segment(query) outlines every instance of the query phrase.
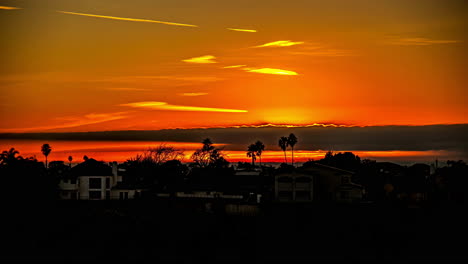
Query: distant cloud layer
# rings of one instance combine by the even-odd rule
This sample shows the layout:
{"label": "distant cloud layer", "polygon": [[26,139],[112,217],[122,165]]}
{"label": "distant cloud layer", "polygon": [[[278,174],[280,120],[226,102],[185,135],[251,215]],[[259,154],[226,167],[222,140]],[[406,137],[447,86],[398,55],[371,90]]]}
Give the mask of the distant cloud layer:
{"label": "distant cloud layer", "polygon": [[245,29],[231,28],[227,28],[228,30],[242,32],[248,32],[253,33],[257,32],[257,30],[251,29]]}
{"label": "distant cloud layer", "polygon": [[215,61],[214,60],[216,57],[212,55],[206,55],[204,56],[196,57],[183,60],[181,61],[189,63],[205,64],[218,63]]}
{"label": "distant cloud layer", "polygon": [[390,40],[388,44],[397,45],[420,46],[424,46],[438,44],[449,44],[458,43],[462,41],[454,40],[437,40],[426,38],[398,38],[400,39]]}
{"label": "distant cloud layer", "polygon": [[295,42],[288,40],[279,40],[281,41],[277,41],[266,43],[261,45],[255,46],[256,48],[265,47],[287,47],[297,45],[304,44],[304,42],[298,41],[299,42]]}
{"label": "distant cloud layer", "polygon": [[[273,127],[251,128],[247,127],[235,128],[182,129],[171,129],[152,131],[118,131],[71,133],[42,133],[20,134],[0,134],[0,139],[31,139],[54,140],[109,140],[132,141],[198,142],[206,138],[210,138],[216,143],[225,144],[229,150],[245,150],[250,143],[260,140],[265,143],[267,151],[280,150],[277,145],[279,136],[286,136],[293,132],[298,138],[298,142],[295,148],[299,150],[343,150],[366,151],[420,151],[445,150],[457,152],[460,159],[468,159],[468,124],[460,124],[458,125],[399,126],[340,127],[324,127],[320,126],[308,127]],[[96,116],[87,118],[105,120],[107,116]],[[434,155],[433,159],[438,158]]]}
{"label": "distant cloud layer", "polygon": [[192,106],[172,105],[165,102],[149,101],[144,102],[138,102],[125,104],[121,104],[121,106],[127,106],[137,108],[144,108],[157,110],[180,111],[187,111],[208,112],[221,112],[240,113],[249,112],[246,110],[231,109],[219,108],[214,108],[204,107]]}
{"label": "distant cloud layer", "polygon": [[267,74],[282,75],[297,75],[299,74],[293,71],[280,69],[268,68],[243,68],[245,71],[255,73]]}
{"label": "distant cloud layer", "polygon": [[65,14],[76,15],[83,16],[100,18],[118,20],[135,22],[139,22],[156,23],[174,26],[193,27],[199,27],[196,25],[187,24],[179,23],[153,20],[145,19],[128,18],[122,17],[108,16],[92,14],[80,13],[64,11],[55,11],[57,12]]}

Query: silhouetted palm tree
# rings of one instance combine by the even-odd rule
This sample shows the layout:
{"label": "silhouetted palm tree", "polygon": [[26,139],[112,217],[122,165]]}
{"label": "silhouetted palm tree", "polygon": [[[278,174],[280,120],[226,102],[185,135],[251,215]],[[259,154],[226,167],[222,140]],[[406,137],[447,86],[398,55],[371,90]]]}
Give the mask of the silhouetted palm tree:
{"label": "silhouetted palm tree", "polygon": [[248,146],[247,153],[246,152],[247,156],[247,157],[251,157],[252,159],[252,165],[255,166],[255,162],[257,153],[257,149],[255,144],[252,144]]}
{"label": "silhouetted palm tree", "polygon": [[256,154],[260,159],[260,168],[262,165],[262,157],[261,159],[262,154],[265,149],[265,145],[260,141],[257,141],[255,144],[256,150]]}
{"label": "silhouetted palm tree", "polygon": [[52,149],[49,144],[43,144],[41,148],[41,151],[42,153],[45,157],[46,158],[45,167],[48,168],[48,155],[51,153]]}
{"label": "silhouetted palm tree", "polygon": [[68,157],[69,165],[71,168],[71,163],[73,159],[73,157],[71,155]]}
{"label": "silhouetted palm tree", "polygon": [[297,142],[298,141],[296,136],[292,133],[291,133],[288,138],[287,141],[288,145],[291,146],[292,150],[292,164],[294,167],[294,146]]}
{"label": "silhouetted palm tree", "polygon": [[20,153],[14,148],[10,148],[10,150],[6,151],[6,150],[1,153],[0,156],[0,163],[3,164],[7,164],[13,162],[13,161],[21,158],[21,156],[15,157]]}
{"label": "silhouetted palm tree", "polygon": [[282,137],[279,139],[278,146],[283,150],[284,154],[285,162],[287,165],[286,151],[288,144],[288,138],[286,137]]}

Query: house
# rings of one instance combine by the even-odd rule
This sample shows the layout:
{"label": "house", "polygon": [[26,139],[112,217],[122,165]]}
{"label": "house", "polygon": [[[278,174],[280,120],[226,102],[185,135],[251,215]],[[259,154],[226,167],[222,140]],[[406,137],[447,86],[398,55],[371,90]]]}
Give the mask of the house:
{"label": "house", "polygon": [[59,183],[60,194],[60,198],[66,200],[122,200],[138,198],[142,190],[125,185],[119,173],[118,164],[114,161],[110,166],[102,162],[99,162],[93,159],[89,159],[84,162],[77,165],[70,170],[68,174],[63,176]]}
{"label": "house", "polygon": [[281,171],[275,175],[275,186],[274,190],[275,196],[275,200],[281,202],[302,202],[325,201],[348,202],[352,202],[361,200],[363,196],[364,190],[362,186],[351,182],[353,172],[348,171],[317,163],[309,163],[307,166],[298,168]]}

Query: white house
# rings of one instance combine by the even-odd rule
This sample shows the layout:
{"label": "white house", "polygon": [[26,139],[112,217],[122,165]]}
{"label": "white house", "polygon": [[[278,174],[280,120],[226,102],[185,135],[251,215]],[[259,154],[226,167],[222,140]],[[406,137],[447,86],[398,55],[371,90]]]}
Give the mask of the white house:
{"label": "white house", "polygon": [[141,191],[124,185],[122,181],[122,176],[119,176],[119,170],[116,162],[113,162],[111,167],[103,163],[98,162],[90,158],[89,160],[77,165],[71,169],[71,176],[62,179],[59,184],[60,192],[60,198],[66,200],[70,199],[73,200],[123,200],[136,198],[140,195]]}

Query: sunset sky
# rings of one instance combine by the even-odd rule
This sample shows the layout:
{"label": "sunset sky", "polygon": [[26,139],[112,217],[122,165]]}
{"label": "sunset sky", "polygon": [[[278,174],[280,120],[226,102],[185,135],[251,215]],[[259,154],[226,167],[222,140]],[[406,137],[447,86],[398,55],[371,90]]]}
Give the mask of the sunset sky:
{"label": "sunset sky", "polygon": [[0,132],[73,132],[119,130],[153,130],[171,128],[199,128],[267,124],[308,125],[317,123],[360,126],[393,125],[468,124],[467,88],[468,74],[468,21],[466,17],[468,1],[395,0],[323,1],[304,0],[276,1],[248,0],[222,1],[168,0],[164,1],[144,0],[125,1],[119,0],[72,0],[14,1],[0,1],[1,40],[0,45]]}

